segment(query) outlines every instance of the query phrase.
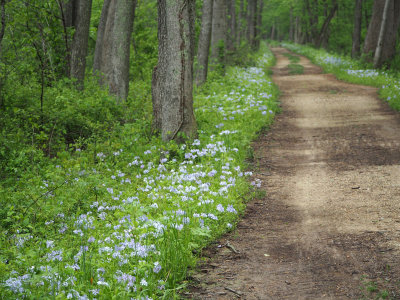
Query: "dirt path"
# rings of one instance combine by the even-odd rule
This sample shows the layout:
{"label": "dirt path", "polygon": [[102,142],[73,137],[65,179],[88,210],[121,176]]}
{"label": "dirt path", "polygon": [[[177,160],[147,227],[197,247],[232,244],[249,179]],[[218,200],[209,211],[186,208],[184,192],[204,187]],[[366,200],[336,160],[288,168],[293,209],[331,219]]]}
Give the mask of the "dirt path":
{"label": "dirt path", "polygon": [[[288,76],[288,59],[281,54],[288,51],[277,47],[274,51],[277,58],[273,79],[282,91],[281,99],[283,112],[277,119],[271,131],[261,135],[255,143],[255,177],[262,179],[266,197],[250,202],[246,213],[235,232],[222,238],[203,253],[207,258],[193,277],[195,283],[187,294],[190,299],[372,299],[385,289],[391,298],[400,300],[400,117],[378,99],[375,88],[344,83],[322,72],[303,57],[300,62],[305,68],[305,75]],[[222,246],[228,242],[233,248]]]}

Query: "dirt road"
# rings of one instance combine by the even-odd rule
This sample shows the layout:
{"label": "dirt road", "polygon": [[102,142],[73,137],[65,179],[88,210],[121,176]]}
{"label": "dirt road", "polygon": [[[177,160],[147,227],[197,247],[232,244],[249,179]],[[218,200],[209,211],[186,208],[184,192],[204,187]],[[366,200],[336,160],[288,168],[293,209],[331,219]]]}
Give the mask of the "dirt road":
{"label": "dirt road", "polygon": [[281,48],[274,48],[277,59],[273,79],[282,92],[281,100],[283,112],[277,118],[271,130],[262,134],[254,144],[255,152],[255,177],[262,179],[266,196],[249,203],[246,213],[235,232],[223,237],[204,252],[206,259],[199,267],[199,271],[193,277],[193,285],[186,296],[195,299],[371,299],[388,294],[388,298],[400,299],[400,117],[378,98],[376,88],[340,82],[331,75],[322,73],[320,69],[302,57],[300,63],[306,68],[303,75],[289,76],[287,67],[289,60],[281,54],[288,51]]}

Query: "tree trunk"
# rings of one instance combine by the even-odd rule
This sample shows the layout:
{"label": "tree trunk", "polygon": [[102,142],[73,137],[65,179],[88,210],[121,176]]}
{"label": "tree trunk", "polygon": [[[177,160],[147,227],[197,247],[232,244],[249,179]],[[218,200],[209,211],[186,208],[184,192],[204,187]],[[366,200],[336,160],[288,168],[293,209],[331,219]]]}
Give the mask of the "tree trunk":
{"label": "tree trunk", "polygon": [[311,5],[309,1],[311,0],[306,0],[306,6],[305,6],[307,10],[309,19],[309,30],[311,42],[315,45],[317,44],[318,34],[318,27],[317,29],[318,23],[318,13],[317,9],[318,1],[314,0]]}
{"label": "tree trunk", "polygon": [[94,74],[95,72],[100,70],[101,59],[102,55],[101,53],[103,48],[102,46],[107,22],[107,15],[111,1],[112,0],[104,0],[99,23],[97,30],[97,34],[95,50],[94,57],[93,68]]}
{"label": "tree trunk", "polygon": [[355,0],[355,4],[354,23],[353,35],[352,52],[352,58],[356,58],[359,57],[360,53],[361,34],[362,16],[362,0]]}
{"label": "tree trunk", "polygon": [[332,3],[333,6],[330,11],[328,16],[326,17],[324,22],[319,33],[316,45],[319,48],[324,41],[325,40],[327,40],[328,36],[328,29],[331,21],[335,15],[338,9],[338,7],[337,0],[333,0]]}
{"label": "tree trunk", "polygon": [[219,63],[224,65],[225,59],[225,52],[227,40],[227,34],[226,26],[227,28],[226,15],[226,0],[214,0],[212,22],[211,47],[211,61],[213,65]]}
{"label": "tree trunk", "polygon": [[92,0],[78,0],[78,6],[76,19],[75,30],[72,46],[71,53],[70,76],[77,80],[76,85],[78,89],[83,89],[83,85],[84,81],[86,64],[86,59],[88,47],[88,43],[90,24]]}
{"label": "tree trunk", "polygon": [[[385,33],[383,37],[383,41],[381,57],[381,62],[383,63],[391,59],[395,55],[396,51],[397,32],[399,27],[400,21],[400,2],[396,0],[397,1],[390,0],[388,4],[389,5],[388,10]],[[375,52],[377,48],[380,31],[383,18],[385,4],[386,2],[382,0],[375,0],[373,8],[373,12],[364,45],[363,52],[369,55],[370,60],[375,56]]]}
{"label": "tree trunk", "polygon": [[135,7],[136,5],[136,0],[111,0],[108,6],[105,2],[102,8],[108,10],[101,15],[107,20],[100,20],[100,24],[105,23],[103,33],[99,25],[99,34],[104,35],[100,39],[96,41],[96,47],[102,47],[96,50],[98,57],[95,66],[94,72],[99,71],[101,75],[101,84],[106,84],[109,88],[110,93],[116,96],[118,102],[126,99],[128,95],[129,85],[129,69],[130,47],[130,41],[132,33]]}
{"label": "tree trunk", "polygon": [[290,6],[290,16],[289,33],[289,40],[293,42],[294,40],[294,27],[295,29],[294,23],[293,12],[293,8],[294,7]]}
{"label": "tree trunk", "polygon": [[388,20],[388,15],[390,6],[390,2],[394,1],[392,0],[386,0],[385,3],[380,30],[377,46],[375,53],[374,60],[374,68],[376,68],[381,67],[382,61],[382,50],[384,42],[385,35],[387,30]]}
{"label": "tree trunk", "polygon": [[250,45],[253,49],[255,45],[256,29],[256,18],[257,0],[248,0],[247,22],[247,33],[249,45]]}
{"label": "tree trunk", "polygon": [[240,0],[240,5],[239,22],[238,27],[239,27],[237,31],[238,32],[238,36],[237,41],[239,47],[242,42],[244,36],[245,38],[246,34],[246,10],[244,6],[244,0]]}
{"label": "tree trunk", "polygon": [[246,12],[244,6],[244,0],[240,0],[240,8],[238,24],[237,33],[237,45],[240,46],[243,36],[245,36],[245,31],[244,33],[245,27],[245,22]]}
{"label": "tree trunk", "polygon": [[1,24],[0,35],[0,56],[2,51],[1,45],[5,32],[6,23],[5,6],[5,0],[0,0],[0,20]]}
{"label": "tree trunk", "polygon": [[199,38],[197,55],[198,61],[198,67],[196,71],[196,84],[200,85],[205,82],[207,78],[208,66],[208,62],[211,39],[212,22],[213,8],[213,0],[204,0],[203,2],[202,15],[202,19],[201,30]]}
{"label": "tree trunk", "polygon": [[192,138],[196,135],[197,127],[193,111],[193,73],[194,39],[195,1],[191,0],[177,0],[173,1],[163,0],[158,0],[158,11],[159,29],[158,33],[159,45],[159,58],[157,67],[153,75],[153,108],[157,111],[155,114],[160,122],[160,128],[162,139],[166,141],[174,139],[182,142],[182,134],[187,137]]}
{"label": "tree trunk", "polygon": [[276,29],[275,26],[276,28],[275,24],[276,22],[274,21],[271,29],[271,33],[270,38],[271,40],[275,40],[275,33]]}
{"label": "tree trunk", "polygon": [[385,2],[381,0],[375,0],[374,2],[373,9],[373,13],[369,24],[367,33],[364,44],[363,52],[366,54],[373,54],[376,49],[378,39],[379,35],[380,27],[382,20],[383,11]]}
{"label": "tree trunk", "polygon": [[258,9],[256,16],[256,32],[255,45],[255,49],[259,49],[261,40],[261,32],[262,24],[262,13],[264,5],[264,1],[263,0],[259,0],[259,4]]}
{"label": "tree trunk", "polygon": [[228,19],[227,17],[228,24],[227,45],[227,50],[229,51],[233,51],[235,50],[236,40],[236,29],[237,25],[236,14],[236,8],[235,1],[229,0],[227,0],[228,12]]}
{"label": "tree trunk", "polygon": [[298,16],[296,16],[295,26],[294,37],[294,42],[296,43],[300,43],[300,37],[301,33],[300,28],[300,17]]}

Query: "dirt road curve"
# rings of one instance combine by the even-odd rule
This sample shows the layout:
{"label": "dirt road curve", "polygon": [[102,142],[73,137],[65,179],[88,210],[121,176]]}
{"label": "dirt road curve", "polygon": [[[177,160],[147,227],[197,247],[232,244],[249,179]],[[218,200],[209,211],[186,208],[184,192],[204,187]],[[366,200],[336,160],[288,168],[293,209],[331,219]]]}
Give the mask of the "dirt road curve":
{"label": "dirt road curve", "polygon": [[[193,275],[193,285],[185,297],[197,299],[373,299],[388,292],[390,298],[400,300],[400,117],[378,98],[375,88],[344,83],[322,72],[303,57],[300,62],[305,68],[305,75],[287,76],[288,59],[281,54],[287,51],[277,47],[274,51],[278,61],[272,78],[282,91],[282,112],[269,132],[262,134],[254,144],[255,152],[255,177],[262,179],[266,197],[250,202],[244,218],[239,224],[237,231],[220,239],[217,244],[210,246],[204,254],[208,259],[199,266],[199,272]],[[223,246],[228,242],[232,247]]]}

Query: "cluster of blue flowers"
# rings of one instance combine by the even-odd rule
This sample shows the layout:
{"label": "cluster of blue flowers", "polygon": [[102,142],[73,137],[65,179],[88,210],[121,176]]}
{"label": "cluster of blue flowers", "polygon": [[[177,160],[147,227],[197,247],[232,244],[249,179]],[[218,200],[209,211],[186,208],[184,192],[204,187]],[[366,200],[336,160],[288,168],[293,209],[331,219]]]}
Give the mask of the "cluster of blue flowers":
{"label": "cluster of blue flowers", "polygon": [[[247,133],[242,126],[257,119],[260,127],[273,117],[274,111],[269,105],[272,101],[272,84],[261,67],[272,60],[272,55],[268,52],[259,61],[260,67],[246,68],[232,68],[227,76],[241,83],[237,88],[224,95],[216,93],[198,101],[205,104],[197,108],[197,114],[213,112],[217,116],[210,132],[201,131],[198,139],[187,145],[182,145],[178,156],[154,145],[140,154],[132,155],[121,149],[110,154],[98,153],[99,166],[98,170],[84,171],[72,181],[81,182],[91,173],[108,179],[98,189],[99,198],[88,200],[87,210],[74,216],[59,215],[46,221],[50,239],[38,241],[31,236],[15,235],[15,243],[20,249],[36,244],[42,256],[24,272],[13,272],[1,286],[11,291],[18,298],[30,298],[30,292],[43,297],[60,296],[70,299],[97,299],[108,293],[119,294],[122,298],[147,299],[161,295],[169,288],[175,271],[183,273],[192,250],[216,231],[223,231],[233,227],[239,213],[244,208],[241,192],[249,188],[247,178],[253,174],[242,170],[240,158],[244,156],[237,147]],[[126,159],[126,165],[113,170],[113,164],[106,164],[111,160]],[[256,179],[251,183],[256,187],[261,187],[261,181]],[[62,205],[64,200],[53,199]],[[254,132],[260,128],[249,128]]]}

